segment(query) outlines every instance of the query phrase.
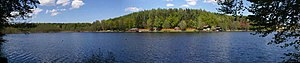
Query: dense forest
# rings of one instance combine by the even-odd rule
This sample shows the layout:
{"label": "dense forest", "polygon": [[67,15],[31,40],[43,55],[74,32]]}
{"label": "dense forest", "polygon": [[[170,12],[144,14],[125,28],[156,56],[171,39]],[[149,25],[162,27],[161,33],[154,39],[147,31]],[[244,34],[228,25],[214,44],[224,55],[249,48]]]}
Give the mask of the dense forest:
{"label": "dense forest", "polygon": [[93,22],[98,25],[100,30],[127,30],[131,28],[143,28],[147,29],[155,27],[160,28],[172,28],[179,27],[182,29],[188,28],[192,28],[199,29],[199,30],[203,28],[203,26],[208,25],[214,27],[219,26],[223,28],[225,30],[248,30],[250,27],[250,23],[245,19],[235,19],[235,17],[221,14],[209,12],[204,10],[198,9],[183,9],[179,8],[181,9],[157,9],[147,10],[139,12],[135,12],[127,15],[111,19]]}
{"label": "dense forest", "polygon": [[93,31],[104,31],[108,30],[119,31],[126,31],[132,28],[134,28],[149,29],[154,27],[158,28],[173,29],[176,27],[178,27],[182,29],[191,28],[197,29],[199,30],[203,29],[203,26],[208,25],[214,27],[218,26],[227,31],[238,30],[249,30],[249,28],[251,28],[249,21],[245,19],[235,19],[235,17],[216,13],[214,13],[199,9],[153,9],[151,10],[146,10],[138,12],[136,12],[126,15],[115,18],[113,18],[105,20],[98,20],[92,23],[31,23],[35,26],[30,28],[15,27],[15,26],[8,27],[2,32],[7,33],[14,33],[35,32],[53,32],[68,31],[72,32]]}

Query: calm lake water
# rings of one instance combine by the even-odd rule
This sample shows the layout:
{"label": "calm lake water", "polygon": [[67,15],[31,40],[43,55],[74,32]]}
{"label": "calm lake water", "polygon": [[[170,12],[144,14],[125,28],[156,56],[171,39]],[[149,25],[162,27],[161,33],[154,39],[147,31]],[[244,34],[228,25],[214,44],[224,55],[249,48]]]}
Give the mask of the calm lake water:
{"label": "calm lake water", "polygon": [[42,62],[59,63],[90,62],[88,61],[97,62],[106,62],[129,63],[262,63],[260,62],[269,63],[280,62],[284,56],[283,53],[283,49],[271,45],[267,45],[267,42],[271,39],[265,38],[260,38],[257,36],[250,35],[250,32],[220,32],[218,33],[35,33],[27,35],[23,34],[9,34],[4,38],[10,41],[3,44],[3,51],[9,62],[16,63],[24,62],[25,63],[38,63]]}

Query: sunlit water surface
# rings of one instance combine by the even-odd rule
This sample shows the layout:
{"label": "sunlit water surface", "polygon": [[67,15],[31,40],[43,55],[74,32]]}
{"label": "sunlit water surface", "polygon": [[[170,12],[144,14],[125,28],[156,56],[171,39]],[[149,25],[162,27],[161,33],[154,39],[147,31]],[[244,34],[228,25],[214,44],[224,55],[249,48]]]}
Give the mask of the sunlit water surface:
{"label": "sunlit water surface", "polygon": [[35,33],[26,35],[24,34],[9,34],[4,38],[9,41],[3,44],[3,51],[9,62],[16,63],[36,63],[45,62],[56,63],[63,62],[61,63],[88,62],[90,61],[95,62],[105,62],[130,63],[186,63],[253,63],[258,63],[262,62],[269,63],[279,62],[282,61],[283,54],[283,50],[277,47],[271,45],[267,45],[267,42],[271,39],[265,38],[260,38],[257,36],[250,35],[250,32],[221,32],[217,33]]}

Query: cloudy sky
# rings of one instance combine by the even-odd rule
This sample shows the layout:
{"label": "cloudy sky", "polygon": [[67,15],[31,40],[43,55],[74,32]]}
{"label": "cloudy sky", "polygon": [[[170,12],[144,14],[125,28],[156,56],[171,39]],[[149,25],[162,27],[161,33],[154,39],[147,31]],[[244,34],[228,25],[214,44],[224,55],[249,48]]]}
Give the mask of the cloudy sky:
{"label": "cloudy sky", "polygon": [[215,1],[216,0],[39,0],[41,4],[37,6],[39,7],[35,9],[34,10],[34,15],[32,19],[29,19],[30,22],[36,22],[43,23],[47,22],[56,23],[69,23],[88,22],[92,22],[96,20],[100,20],[112,18],[128,14],[134,12],[145,10],[160,8],[183,8],[204,9],[213,12],[217,12],[216,8],[218,7],[218,6]]}

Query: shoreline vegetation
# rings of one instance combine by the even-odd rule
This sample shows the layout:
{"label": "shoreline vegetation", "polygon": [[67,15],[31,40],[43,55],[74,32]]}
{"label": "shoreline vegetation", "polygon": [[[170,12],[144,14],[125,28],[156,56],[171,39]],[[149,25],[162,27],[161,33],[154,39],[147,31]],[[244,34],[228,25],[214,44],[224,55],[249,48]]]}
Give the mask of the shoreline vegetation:
{"label": "shoreline vegetation", "polygon": [[[68,32],[88,32],[103,33],[219,33],[216,31],[162,31],[150,32],[152,31],[146,32],[136,32],[122,31],[58,31],[56,32],[25,32],[11,33],[5,33],[8,34],[22,34],[37,33],[53,33]],[[251,30],[232,30],[230,31],[219,31],[222,32],[254,32]]]}
{"label": "shoreline vegetation", "polygon": [[[96,31],[80,31],[83,33],[90,33],[88,32],[95,33],[219,33],[217,32],[110,32]],[[58,32],[41,32],[27,33],[6,33],[9,34],[28,34],[41,33],[67,33],[76,32],[74,31],[62,31]],[[251,31],[222,31],[225,32],[253,32]],[[75,31],[79,33],[81,32]]]}
{"label": "shoreline vegetation", "polygon": [[19,23],[12,24],[4,30],[1,32],[9,34],[20,33],[39,33],[60,32],[147,32],[154,33],[171,32],[169,33],[176,32],[220,32],[241,31],[251,31],[251,29],[256,28],[252,26],[249,24],[254,24],[245,19],[248,17],[244,16],[241,18],[237,19],[233,16],[232,16],[221,14],[210,12],[200,9],[184,9],[180,8],[168,9],[163,9],[157,8],[159,9],[146,10],[138,12],[134,12],[130,14],[114,18],[107,19],[103,20],[96,20],[95,22],[91,23],[25,23],[30,25],[30,27],[25,27],[28,26],[23,24],[19,25]]}

